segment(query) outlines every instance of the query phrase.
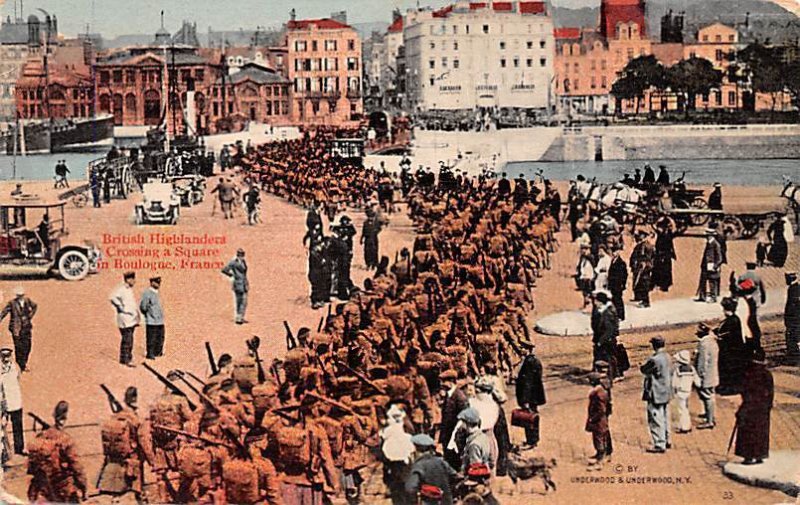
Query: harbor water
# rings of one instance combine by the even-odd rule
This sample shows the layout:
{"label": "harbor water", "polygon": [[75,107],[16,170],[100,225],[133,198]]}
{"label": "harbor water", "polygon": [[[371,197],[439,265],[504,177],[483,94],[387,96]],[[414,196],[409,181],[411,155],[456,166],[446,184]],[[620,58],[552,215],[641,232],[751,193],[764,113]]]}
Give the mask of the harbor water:
{"label": "harbor water", "polygon": [[[793,159],[761,159],[725,160],[653,160],[649,163],[657,174],[659,165],[666,165],[673,179],[685,172],[687,182],[691,184],[710,184],[720,182],[724,185],[754,186],[781,185],[783,176],[800,180],[800,161]],[[616,161],[594,162],[581,161],[577,162],[521,162],[508,164],[505,169],[509,178],[517,177],[521,172],[529,178],[540,172],[545,177],[552,180],[571,180],[581,173],[588,179],[595,178],[600,182],[612,182],[621,180],[625,173],[633,174],[636,168],[643,169],[644,163],[637,161]],[[70,171],[69,180],[82,181],[86,179],[86,168],[89,162],[104,156],[103,152],[16,156],[16,169],[13,169],[13,156],[0,156],[0,180],[53,180],[54,168],[58,160],[65,160]],[[387,168],[394,169],[387,162]]]}

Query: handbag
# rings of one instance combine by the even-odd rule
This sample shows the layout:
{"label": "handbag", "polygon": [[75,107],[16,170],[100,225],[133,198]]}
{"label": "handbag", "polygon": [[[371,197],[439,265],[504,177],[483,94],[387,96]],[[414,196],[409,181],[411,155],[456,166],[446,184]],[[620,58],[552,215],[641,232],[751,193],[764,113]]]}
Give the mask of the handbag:
{"label": "handbag", "polygon": [[528,428],[534,428],[538,420],[539,416],[538,412],[525,409],[517,408],[512,411],[511,420],[511,425],[515,427]]}

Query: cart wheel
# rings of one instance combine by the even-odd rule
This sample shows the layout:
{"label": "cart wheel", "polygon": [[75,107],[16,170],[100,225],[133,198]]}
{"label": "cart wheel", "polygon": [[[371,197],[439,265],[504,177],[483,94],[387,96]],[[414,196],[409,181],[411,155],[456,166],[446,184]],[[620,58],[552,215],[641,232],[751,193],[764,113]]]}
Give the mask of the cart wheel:
{"label": "cart wheel", "polygon": [[[691,221],[694,226],[703,226],[707,224],[710,218],[710,215],[698,214],[692,214],[691,217]],[[697,197],[690,202],[690,208],[698,210],[708,210],[708,204],[704,198]]]}
{"label": "cart wheel", "polygon": [[758,233],[761,227],[761,222],[756,218],[749,219],[742,219],[743,229],[741,233],[741,239],[751,239],[755,237]]}
{"label": "cart wheel", "polygon": [[75,281],[83,279],[88,275],[90,267],[90,263],[86,254],[78,250],[71,250],[62,254],[58,261],[58,270],[63,279],[70,281]]}
{"label": "cart wheel", "polygon": [[73,205],[77,208],[81,208],[85,206],[88,202],[88,198],[85,194],[81,193],[74,196],[73,195],[72,201]]}
{"label": "cart wheel", "polygon": [[736,240],[741,238],[744,230],[744,226],[741,220],[736,216],[731,215],[724,218],[722,224],[722,230],[727,240]]}

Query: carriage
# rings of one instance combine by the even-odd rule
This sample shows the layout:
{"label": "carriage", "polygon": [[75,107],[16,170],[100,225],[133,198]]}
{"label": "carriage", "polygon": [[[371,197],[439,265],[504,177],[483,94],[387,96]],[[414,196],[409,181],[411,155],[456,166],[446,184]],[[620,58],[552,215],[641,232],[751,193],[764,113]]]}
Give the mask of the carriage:
{"label": "carriage", "polygon": [[94,184],[99,185],[101,192],[105,192],[107,187],[111,198],[127,199],[128,195],[136,190],[139,186],[133,168],[133,163],[128,157],[119,157],[110,160],[104,157],[89,162],[87,169],[88,183],[80,186],[63,195],[62,198],[69,198],[75,207],[83,207],[88,203],[89,199],[88,193]]}

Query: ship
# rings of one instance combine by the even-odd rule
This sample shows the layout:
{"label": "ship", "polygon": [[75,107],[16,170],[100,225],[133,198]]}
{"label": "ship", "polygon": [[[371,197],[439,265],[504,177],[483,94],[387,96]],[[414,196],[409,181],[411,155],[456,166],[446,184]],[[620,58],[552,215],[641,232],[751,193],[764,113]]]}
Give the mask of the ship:
{"label": "ship", "polygon": [[88,118],[53,119],[21,122],[10,129],[3,137],[7,154],[41,154],[75,152],[89,152],[105,150],[113,145],[114,135],[114,115],[106,114]]}

